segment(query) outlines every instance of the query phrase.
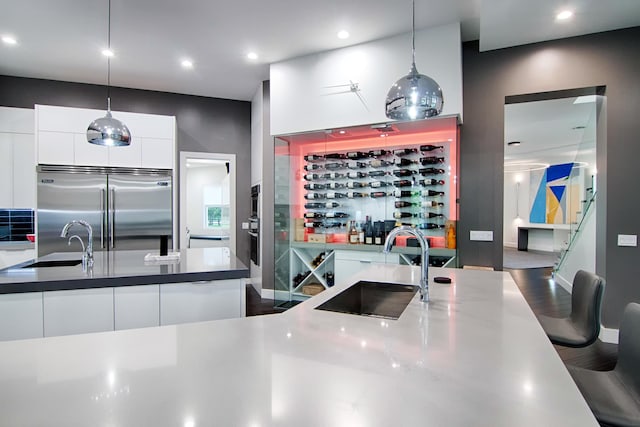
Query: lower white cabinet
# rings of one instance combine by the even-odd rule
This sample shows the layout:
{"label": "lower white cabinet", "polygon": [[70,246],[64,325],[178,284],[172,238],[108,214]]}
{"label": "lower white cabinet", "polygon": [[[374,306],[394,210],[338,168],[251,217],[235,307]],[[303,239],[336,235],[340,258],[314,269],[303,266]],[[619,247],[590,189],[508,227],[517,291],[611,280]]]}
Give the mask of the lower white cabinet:
{"label": "lower white cabinet", "polygon": [[343,283],[355,274],[367,268],[373,264],[397,264],[399,261],[399,255],[396,253],[386,254],[379,252],[353,251],[351,250],[336,250],[334,258],[334,264],[335,284]]}
{"label": "lower white cabinet", "polygon": [[115,330],[129,329],[156,326],[160,326],[159,293],[159,285],[142,285],[138,286],[129,286],[114,288],[114,300]]}
{"label": "lower white cabinet", "polygon": [[160,285],[160,321],[161,325],[177,324],[222,319],[244,317],[246,311],[245,307],[246,295],[244,279],[232,279],[207,282],[164,284]]}
{"label": "lower white cabinet", "polygon": [[43,302],[44,324],[44,337],[95,332],[112,331],[114,327],[114,288],[98,288],[96,289],[87,289],[44,292]]}
{"label": "lower white cabinet", "polygon": [[42,308],[43,300],[43,292],[34,292],[30,293],[8,294],[0,295],[0,341],[43,337],[43,312]]}

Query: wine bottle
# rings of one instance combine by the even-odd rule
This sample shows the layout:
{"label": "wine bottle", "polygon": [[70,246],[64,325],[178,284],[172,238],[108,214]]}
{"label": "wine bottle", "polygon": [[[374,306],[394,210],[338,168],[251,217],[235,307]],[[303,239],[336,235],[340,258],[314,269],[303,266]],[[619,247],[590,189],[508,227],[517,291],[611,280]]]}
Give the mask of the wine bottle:
{"label": "wine bottle", "polygon": [[304,189],[307,190],[322,190],[326,188],[324,184],[313,183],[309,183],[304,185]]}
{"label": "wine bottle", "polygon": [[444,206],[444,203],[442,202],[430,201],[423,201],[422,203],[422,207],[440,207]]}
{"label": "wine bottle", "polygon": [[420,206],[420,203],[416,202],[399,201],[395,201],[395,207],[398,208],[403,208],[407,207]]}
{"label": "wine bottle", "polygon": [[347,218],[349,215],[347,213],[341,212],[327,212],[327,213],[323,215],[327,218]]}
{"label": "wine bottle", "polygon": [[394,211],[393,216],[396,219],[407,218],[411,218],[416,216],[417,215],[409,212]]}
{"label": "wine bottle", "polygon": [[397,187],[402,187],[411,186],[413,185],[413,181],[404,179],[406,180],[399,180],[393,181],[393,185]]}
{"label": "wine bottle", "polygon": [[345,168],[346,164],[341,162],[332,162],[330,163],[326,163],[324,166],[325,169],[330,170],[342,169]]}
{"label": "wine bottle", "polygon": [[374,244],[374,236],[373,227],[371,223],[371,218],[367,215],[366,219],[364,231],[365,244],[370,245]]}
{"label": "wine bottle", "polygon": [[340,173],[332,172],[330,173],[324,174],[323,178],[326,179],[340,179],[345,177],[345,175]]}
{"label": "wine bottle", "polygon": [[420,151],[432,151],[438,149],[442,150],[445,147],[429,144],[425,144],[427,145],[421,145],[420,147]]}
{"label": "wine bottle", "polygon": [[355,221],[351,221],[351,225],[349,231],[349,243],[353,244],[357,244],[358,242],[358,232],[356,228],[356,224]]}
{"label": "wine bottle", "polygon": [[317,170],[322,169],[322,166],[314,163],[315,164],[307,164],[303,167],[305,171]]}
{"label": "wine bottle", "polygon": [[378,171],[369,171],[368,174],[369,177],[381,177],[387,175],[387,172],[380,170],[376,170]]}
{"label": "wine bottle", "polygon": [[308,181],[319,180],[317,179],[322,179],[322,176],[314,173],[315,174],[305,174],[303,178]]}
{"label": "wine bottle", "polygon": [[347,196],[347,195],[343,193],[333,192],[334,191],[326,193],[326,197],[327,199],[346,198]]}
{"label": "wine bottle", "polygon": [[360,169],[365,168],[368,166],[367,163],[363,162],[359,162],[355,161],[357,162],[348,162],[347,164],[347,168],[352,169]]}
{"label": "wine bottle", "polygon": [[422,196],[427,197],[440,196],[444,196],[445,194],[446,193],[442,191],[426,190],[422,190]]}
{"label": "wine bottle", "polygon": [[385,187],[389,185],[387,182],[383,181],[373,181],[369,183],[369,186],[372,188],[378,188]]}
{"label": "wine bottle", "polygon": [[445,170],[440,168],[436,168],[430,167],[428,168],[421,168],[417,171],[423,176],[427,175],[431,175],[444,174]]}
{"label": "wine bottle", "polygon": [[364,159],[369,157],[369,153],[368,153],[357,151],[353,152],[347,152],[346,156],[347,156],[348,159],[357,160]]}
{"label": "wine bottle", "polygon": [[422,195],[420,191],[416,191],[400,190],[396,189],[394,192],[394,196],[399,198],[406,197],[410,197]]}
{"label": "wine bottle", "polygon": [[348,172],[346,177],[354,179],[363,178],[368,176],[367,173],[362,172],[358,171],[357,172],[353,171],[354,172]]}
{"label": "wine bottle", "polygon": [[338,221],[328,221],[330,222],[326,222],[323,224],[324,228],[336,228],[344,226],[344,224]]}
{"label": "wine bottle", "polygon": [[413,148],[406,148],[402,149],[398,149],[393,152],[396,156],[404,156],[409,155],[415,153],[417,153],[417,149]]}
{"label": "wine bottle", "polygon": [[383,156],[391,154],[391,152],[387,150],[381,149],[376,149],[378,150],[373,150],[369,151],[369,155],[372,157],[376,157]]}
{"label": "wine bottle", "polygon": [[327,159],[346,159],[346,155],[341,153],[329,153],[324,155],[324,157]]}
{"label": "wine bottle", "polygon": [[362,223],[358,223],[357,227],[358,235],[358,243],[363,244],[365,243],[365,234],[364,227]]}
{"label": "wine bottle", "polygon": [[384,242],[384,235],[383,224],[385,223],[380,222],[376,222],[374,229],[374,244],[377,245],[382,245]]}
{"label": "wine bottle", "polygon": [[346,185],[342,183],[330,182],[332,183],[328,183],[326,187],[329,189],[338,189],[346,187],[344,186]]}
{"label": "wine bottle", "polygon": [[420,161],[422,165],[433,164],[443,163],[446,159],[443,157],[430,156],[426,157],[421,157]]}
{"label": "wine bottle", "polygon": [[340,204],[336,202],[328,202],[324,203],[324,208],[330,209],[333,208],[340,206]]}
{"label": "wine bottle", "polygon": [[421,229],[435,229],[444,228],[444,225],[432,223],[427,223],[422,223],[417,226]]}
{"label": "wine bottle", "polygon": [[414,174],[416,174],[416,171],[408,169],[397,169],[399,170],[395,170],[392,172],[394,176],[399,177],[404,177],[411,176]]}
{"label": "wine bottle", "polygon": [[420,185],[427,186],[444,185],[445,183],[445,181],[443,180],[429,179],[419,180]]}
{"label": "wine bottle", "polygon": [[356,192],[347,192],[347,197],[350,198],[359,198],[366,197],[367,195],[366,193]]}
{"label": "wine bottle", "polygon": [[386,197],[391,194],[383,191],[377,191],[375,192],[371,192],[370,195],[371,198],[379,198]]}
{"label": "wine bottle", "polygon": [[444,217],[444,214],[440,213],[428,212],[421,212],[420,215],[421,218],[433,218]]}
{"label": "wine bottle", "polygon": [[347,185],[347,187],[352,189],[359,188],[367,187],[368,185],[367,183],[363,182],[348,182]]}
{"label": "wine bottle", "polygon": [[390,162],[385,160],[381,160],[375,159],[377,160],[372,160],[369,164],[370,166],[374,168],[378,168],[385,167],[393,165],[393,162]]}
{"label": "wine bottle", "polygon": [[401,158],[396,164],[400,166],[408,166],[419,163],[418,162],[418,160],[413,160],[405,158]]}
{"label": "wine bottle", "polygon": [[305,161],[317,161],[324,160],[324,156],[315,154],[308,154],[310,155],[305,155],[304,158]]}
{"label": "wine bottle", "polygon": [[305,199],[309,200],[313,200],[322,199],[326,198],[325,194],[321,193],[306,193],[304,196]]}
{"label": "wine bottle", "polygon": [[325,203],[322,203],[313,202],[309,203],[305,203],[304,207],[307,209],[320,209],[325,208]]}
{"label": "wine bottle", "polygon": [[318,221],[314,221],[310,222],[305,222],[304,225],[307,228],[317,228],[322,226],[322,222]]}
{"label": "wine bottle", "polygon": [[305,212],[304,214],[304,218],[323,218],[325,215],[323,213],[319,212]]}

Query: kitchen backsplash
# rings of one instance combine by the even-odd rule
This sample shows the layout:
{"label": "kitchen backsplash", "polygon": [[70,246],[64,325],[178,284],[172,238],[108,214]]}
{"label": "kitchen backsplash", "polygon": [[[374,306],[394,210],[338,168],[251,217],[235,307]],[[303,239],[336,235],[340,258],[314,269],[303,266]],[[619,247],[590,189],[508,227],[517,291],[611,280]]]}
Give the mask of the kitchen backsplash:
{"label": "kitchen backsplash", "polygon": [[26,241],[27,239],[26,234],[34,234],[34,211],[30,209],[0,209],[0,241]]}

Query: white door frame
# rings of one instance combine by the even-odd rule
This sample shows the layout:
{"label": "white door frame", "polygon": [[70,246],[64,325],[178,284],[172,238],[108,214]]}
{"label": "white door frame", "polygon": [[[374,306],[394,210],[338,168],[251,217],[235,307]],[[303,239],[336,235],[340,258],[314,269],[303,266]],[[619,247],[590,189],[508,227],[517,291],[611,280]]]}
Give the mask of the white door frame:
{"label": "white door frame", "polygon": [[236,251],[236,158],[235,154],[196,152],[195,152],[180,151],[180,156],[180,220],[180,228],[179,232],[181,249],[188,247],[188,242],[186,230],[187,228],[187,186],[187,160],[194,159],[221,160],[229,163],[230,185],[230,233],[229,248],[235,255]]}

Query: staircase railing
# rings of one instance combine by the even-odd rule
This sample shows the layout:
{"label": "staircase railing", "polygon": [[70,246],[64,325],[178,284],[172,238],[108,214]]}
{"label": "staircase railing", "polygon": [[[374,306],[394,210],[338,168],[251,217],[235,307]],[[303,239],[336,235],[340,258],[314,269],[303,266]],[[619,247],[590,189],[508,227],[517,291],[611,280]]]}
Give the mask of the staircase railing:
{"label": "staircase railing", "polygon": [[561,269],[568,255],[571,251],[576,241],[581,234],[583,227],[582,227],[591,210],[595,208],[595,204],[597,191],[592,188],[587,189],[587,200],[582,200],[583,206],[580,215],[580,219],[572,225],[570,229],[567,243],[565,248],[561,250],[560,254],[553,268],[553,272],[554,274]]}

